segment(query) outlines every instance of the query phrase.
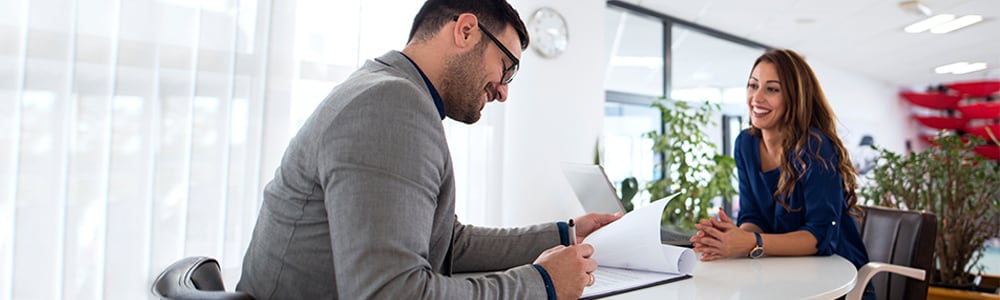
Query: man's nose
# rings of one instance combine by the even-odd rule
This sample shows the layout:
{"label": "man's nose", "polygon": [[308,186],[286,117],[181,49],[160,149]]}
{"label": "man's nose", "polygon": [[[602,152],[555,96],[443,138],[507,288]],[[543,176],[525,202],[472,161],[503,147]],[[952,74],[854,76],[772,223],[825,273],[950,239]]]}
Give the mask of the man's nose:
{"label": "man's nose", "polygon": [[497,96],[495,100],[499,101],[500,102],[505,102],[508,95],[508,91],[509,85],[507,84],[497,84],[496,87]]}

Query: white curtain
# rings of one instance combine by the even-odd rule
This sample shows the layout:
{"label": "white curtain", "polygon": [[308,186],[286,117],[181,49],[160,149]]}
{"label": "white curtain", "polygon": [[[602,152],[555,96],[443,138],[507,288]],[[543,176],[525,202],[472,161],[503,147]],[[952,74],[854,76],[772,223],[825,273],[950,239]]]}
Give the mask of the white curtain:
{"label": "white curtain", "polygon": [[[168,264],[187,256],[201,255],[219,258],[229,290],[238,282],[241,261],[255,221],[262,187],[270,179],[288,141],[322,97],[366,59],[404,46],[411,20],[422,0],[295,0],[4,0],[0,2],[0,299],[149,299],[151,282]],[[492,108],[475,127],[446,122],[459,180],[459,215],[464,222],[495,224],[501,174],[503,109]]]}

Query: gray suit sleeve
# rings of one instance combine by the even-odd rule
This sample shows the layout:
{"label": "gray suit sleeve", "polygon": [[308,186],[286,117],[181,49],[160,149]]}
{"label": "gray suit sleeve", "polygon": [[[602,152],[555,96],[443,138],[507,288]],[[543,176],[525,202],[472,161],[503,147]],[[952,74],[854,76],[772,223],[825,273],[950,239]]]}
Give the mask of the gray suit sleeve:
{"label": "gray suit sleeve", "polygon": [[[487,228],[461,224],[456,221],[453,250],[454,260],[453,271],[458,272],[476,272],[502,270],[510,268],[518,265],[531,264],[543,251],[559,244],[559,233],[555,223],[544,224],[521,228]],[[491,259],[481,259],[487,256]]]}
{"label": "gray suit sleeve", "polygon": [[[446,251],[446,249],[429,249],[435,216],[443,169],[449,156],[443,137],[434,136],[441,126],[434,110],[429,113],[415,108],[414,100],[423,100],[413,95],[423,92],[407,82],[386,82],[366,92],[346,107],[329,128],[323,132],[317,156],[320,175],[323,183],[329,222],[338,298],[349,299],[503,299],[545,299],[546,293],[541,277],[529,264],[475,279],[456,279],[435,272],[428,260],[429,251]],[[436,127],[428,122],[437,122]]]}

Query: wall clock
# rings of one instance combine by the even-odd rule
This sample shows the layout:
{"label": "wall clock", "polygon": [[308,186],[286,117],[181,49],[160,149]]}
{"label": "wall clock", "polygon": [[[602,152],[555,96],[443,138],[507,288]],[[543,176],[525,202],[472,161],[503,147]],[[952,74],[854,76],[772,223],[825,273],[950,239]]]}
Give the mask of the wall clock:
{"label": "wall clock", "polygon": [[561,14],[552,8],[546,7],[542,7],[533,13],[528,26],[531,32],[532,45],[536,52],[544,57],[553,58],[558,56],[565,51],[568,45],[569,36],[567,23]]}

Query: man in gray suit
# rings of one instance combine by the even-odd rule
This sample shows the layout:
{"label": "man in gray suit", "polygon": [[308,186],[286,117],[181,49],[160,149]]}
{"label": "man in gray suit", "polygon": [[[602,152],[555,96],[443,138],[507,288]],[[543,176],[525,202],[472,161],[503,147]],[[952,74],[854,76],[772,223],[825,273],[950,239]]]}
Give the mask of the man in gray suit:
{"label": "man in gray suit", "polygon": [[[476,227],[459,223],[455,215],[455,184],[452,162],[441,121],[446,116],[465,123],[475,123],[487,101],[506,101],[508,85],[518,69],[520,53],[528,46],[528,36],[517,12],[503,0],[428,0],[415,17],[408,44],[402,52],[391,51],[366,63],[326,97],[292,140],[273,179],[263,191],[263,202],[244,261],[242,277],[236,289],[248,292],[259,299],[367,299],[371,298],[416,299],[576,299],[584,287],[595,283],[591,273],[598,265],[590,258],[594,249],[588,244],[570,245],[572,240],[581,239],[620,216],[593,213],[576,219],[575,237],[564,222],[506,229]],[[452,272],[493,272],[466,279],[451,278]]]}

